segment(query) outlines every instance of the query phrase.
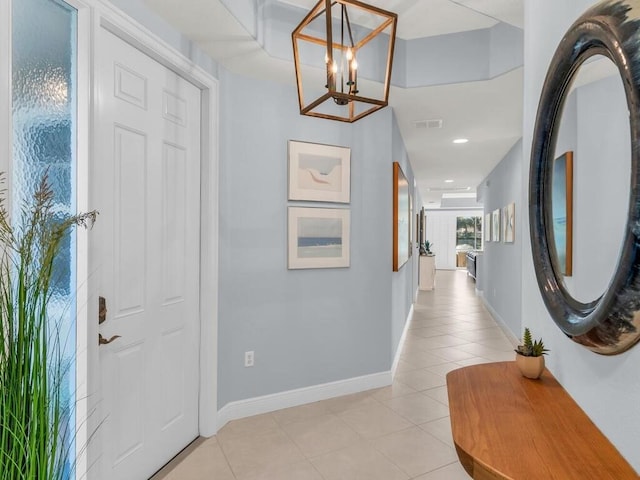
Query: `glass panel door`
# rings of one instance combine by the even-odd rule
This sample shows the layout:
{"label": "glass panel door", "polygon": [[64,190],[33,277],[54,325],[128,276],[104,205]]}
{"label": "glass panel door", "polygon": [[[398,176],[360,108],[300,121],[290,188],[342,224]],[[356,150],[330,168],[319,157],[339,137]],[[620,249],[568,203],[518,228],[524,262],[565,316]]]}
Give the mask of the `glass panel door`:
{"label": "glass panel door", "polygon": [[[75,171],[76,167],[77,65],[77,11],[62,1],[52,0],[13,0],[12,5],[12,96],[13,156],[11,180],[11,201],[13,223],[19,226],[23,206],[32,202],[33,195],[44,176],[48,176],[48,181],[53,191],[54,212],[57,218],[62,219],[75,213],[76,207]],[[75,231],[63,238],[61,249],[54,265],[48,313],[49,329],[58,329],[61,350],[66,367],[63,379],[64,425],[60,446],[71,454],[75,451],[73,443],[75,428],[74,404],[75,400],[75,316],[76,268]],[[65,478],[70,477],[73,460],[68,459]]]}

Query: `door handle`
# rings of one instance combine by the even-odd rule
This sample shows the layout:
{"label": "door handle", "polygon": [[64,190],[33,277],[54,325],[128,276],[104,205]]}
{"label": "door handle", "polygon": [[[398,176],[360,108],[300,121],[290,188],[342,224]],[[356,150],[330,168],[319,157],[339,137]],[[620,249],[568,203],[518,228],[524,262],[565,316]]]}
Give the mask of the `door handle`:
{"label": "door handle", "polygon": [[116,340],[117,338],[121,338],[121,336],[119,335],[115,335],[108,339],[104,338],[99,332],[99,336],[98,343],[100,345],[104,345],[109,344]]}
{"label": "door handle", "polygon": [[100,325],[106,321],[107,312],[106,301],[105,297],[100,296],[99,299],[99,313],[98,317],[99,325]]}

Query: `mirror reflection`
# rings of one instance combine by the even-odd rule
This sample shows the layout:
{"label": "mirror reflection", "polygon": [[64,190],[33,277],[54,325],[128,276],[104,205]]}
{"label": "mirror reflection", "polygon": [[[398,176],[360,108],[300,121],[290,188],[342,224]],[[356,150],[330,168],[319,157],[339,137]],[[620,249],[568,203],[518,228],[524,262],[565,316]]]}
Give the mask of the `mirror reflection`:
{"label": "mirror reflection", "polygon": [[551,176],[551,220],[548,224],[548,235],[555,247],[554,267],[566,290],[573,298],[584,304],[599,298],[606,290],[616,269],[622,245],[629,205],[631,162],[631,143],[628,107],[621,78],[616,65],[605,56],[595,55],[580,66],[564,104],[558,133]]}

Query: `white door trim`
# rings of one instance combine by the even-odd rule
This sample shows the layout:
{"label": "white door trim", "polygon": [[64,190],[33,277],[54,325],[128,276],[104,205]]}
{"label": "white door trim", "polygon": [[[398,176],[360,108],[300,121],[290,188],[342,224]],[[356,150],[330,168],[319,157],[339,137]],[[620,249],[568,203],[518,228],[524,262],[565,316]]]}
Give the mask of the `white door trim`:
{"label": "white door trim", "polygon": [[201,435],[210,436],[216,434],[217,392],[217,357],[216,353],[217,341],[218,239],[218,81],[207,72],[182,55],[138,23],[111,5],[102,0],[95,0],[98,6],[100,25],[139,49],[155,60],[169,68],[201,89],[203,118],[202,127],[201,184],[201,309],[201,337],[200,404],[201,408],[199,426]]}
{"label": "white door trim", "polygon": [[[218,323],[217,312],[218,296],[218,98],[218,81],[207,72],[171,47],[144,27],[104,0],[84,0],[94,8],[91,37],[95,39],[99,28],[104,28],[130,44],[201,89],[202,120],[201,125],[201,160],[200,311],[199,434],[206,437],[214,435],[217,430],[217,348]],[[98,409],[98,382],[99,369],[97,335],[97,291],[90,291],[86,312],[87,336],[79,340],[78,351],[82,351],[81,340],[88,354],[85,369],[85,382],[89,381],[89,391],[86,408],[89,420],[86,429],[89,437],[99,428],[100,418],[90,414]],[[100,456],[100,442],[89,442],[86,464],[89,469],[88,477],[92,478],[91,466]],[[89,276],[95,275],[95,264],[90,257]],[[78,469],[76,478],[85,478],[87,471]],[[95,148],[97,132],[93,131],[91,149]],[[94,78],[93,99],[97,98],[96,83]],[[97,158],[97,151],[91,151],[92,158]],[[92,45],[92,55],[96,54],[93,40]],[[78,426],[84,420],[77,418]],[[92,183],[100,179],[91,178]]]}
{"label": "white door trim", "polygon": [[[91,45],[91,8],[84,0],[63,0],[77,10],[77,72],[76,165],[75,193],[77,211],[86,212],[90,210],[89,197],[90,176],[89,175],[92,134],[91,123],[91,62],[92,58]],[[89,416],[87,397],[90,391],[88,383],[90,378],[86,366],[90,352],[86,344],[86,339],[91,338],[87,331],[93,331],[87,319],[97,317],[89,317],[87,309],[90,301],[89,278],[90,253],[89,248],[89,232],[85,229],[76,229],[76,404],[76,472],[87,472],[87,451],[85,447],[91,435],[88,429],[89,424],[86,420]]]}

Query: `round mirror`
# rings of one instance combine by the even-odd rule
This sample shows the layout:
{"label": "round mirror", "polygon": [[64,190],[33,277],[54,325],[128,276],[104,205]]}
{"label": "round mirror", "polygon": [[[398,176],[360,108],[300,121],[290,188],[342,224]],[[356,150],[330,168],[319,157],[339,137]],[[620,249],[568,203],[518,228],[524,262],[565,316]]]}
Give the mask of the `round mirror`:
{"label": "round mirror", "polygon": [[552,215],[547,224],[547,236],[553,238],[552,258],[557,260],[555,271],[560,273],[566,293],[579,302],[588,304],[602,297],[614,275],[623,241],[628,212],[629,182],[631,167],[629,116],[624,89],[617,67],[607,56],[595,55],[586,60],[576,71],[566,96],[560,117],[553,163],[550,170],[551,180],[551,208],[546,213]]}
{"label": "round mirror", "polygon": [[640,22],[633,17],[630,2],[606,2],[594,6],[578,19],[563,38],[552,60],[542,91],[533,139],[529,188],[530,228],[534,265],[539,286],[546,306],[557,325],[575,341],[601,354],[619,353],[633,346],[640,338],[640,208],[638,159],[640,143],[639,85],[640,59]]}

